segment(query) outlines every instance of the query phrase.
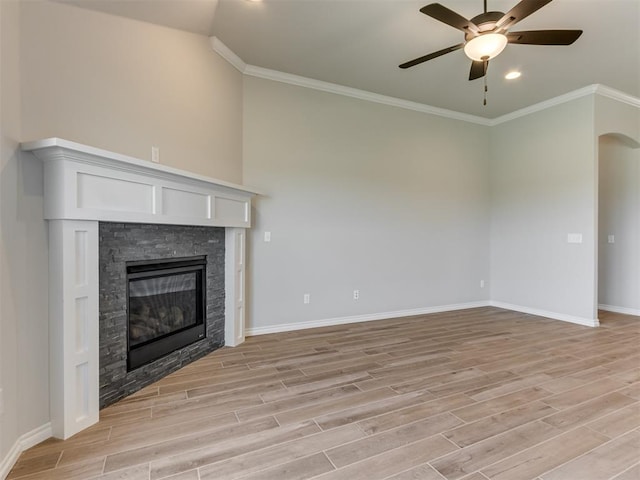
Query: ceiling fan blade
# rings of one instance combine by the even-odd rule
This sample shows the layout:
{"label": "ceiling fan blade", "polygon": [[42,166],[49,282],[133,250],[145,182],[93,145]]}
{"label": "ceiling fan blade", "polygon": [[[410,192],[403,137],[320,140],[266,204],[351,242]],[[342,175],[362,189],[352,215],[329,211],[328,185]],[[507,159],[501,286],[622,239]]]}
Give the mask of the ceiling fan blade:
{"label": "ceiling fan blade", "polygon": [[475,34],[479,33],[478,27],[467,19],[457,13],[438,3],[434,3],[425,6],[420,9],[422,13],[451,26],[464,32],[471,32]]}
{"label": "ceiling fan blade", "polygon": [[486,61],[472,61],[469,77],[469,81],[484,77],[486,75],[489,61],[485,60]]}
{"label": "ceiling fan blade", "polygon": [[582,35],[582,30],[542,30],[538,31],[529,31],[511,32],[507,34],[508,43],[517,44],[542,45],[570,45],[578,39]]}
{"label": "ceiling fan blade", "polygon": [[463,47],[465,43],[460,43],[462,44],[455,45],[420,57],[410,61],[404,63],[398,66],[400,68],[405,69],[419,64],[459,49]]}
{"label": "ceiling fan blade", "polygon": [[522,0],[508,12],[495,24],[498,29],[505,29],[509,28],[552,1],[553,0]]}

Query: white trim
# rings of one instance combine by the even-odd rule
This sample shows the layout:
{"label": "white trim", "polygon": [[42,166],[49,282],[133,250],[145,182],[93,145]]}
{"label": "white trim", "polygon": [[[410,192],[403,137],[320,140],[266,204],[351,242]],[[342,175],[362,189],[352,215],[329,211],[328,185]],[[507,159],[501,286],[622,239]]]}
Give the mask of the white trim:
{"label": "white trim", "polygon": [[28,449],[49,438],[52,436],[51,423],[47,423],[24,434],[18,438],[12,447],[4,458],[0,463],[0,479],[5,479],[17,461],[21,453]]}
{"label": "white trim", "polygon": [[593,84],[492,119],[435,107],[394,97],[382,95],[354,88],[301,76],[247,64],[216,37],[211,36],[210,41],[213,49],[243,74],[340,95],[367,101],[425,113],[487,126],[493,126],[589,95],[596,94],[611,98],[636,107],[640,107],[640,98],[636,97],[600,84]]}
{"label": "white trim", "polygon": [[133,157],[56,137],[49,138],[21,143],[21,150],[30,152],[43,161],[64,158],[91,165],[105,166],[112,169],[146,174],[155,177],[164,177],[178,181],[194,181],[229,189],[241,194],[260,194],[260,191],[254,188],[198,174],[142,159]]}
{"label": "white trim", "polygon": [[494,126],[534,113],[586,96],[596,93],[599,86],[600,85],[594,84],[544,101],[498,117],[490,121],[490,126]]}
{"label": "white trim", "polygon": [[431,106],[424,104],[378,94],[358,89],[287,73],[251,65],[247,65],[243,73],[247,75],[302,87],[326,92],[367,101],[449,118],[487,126],[491,125],[491,120],[486,118]]}
{"label": "white trim", "polygon": [[489,304],[494,307],[505,309],[553,319],[591,327],[595,327],[599,326],[599,321],[597,318],[593,319],[575,316],[554,312],[533,308],[517,305],[496,301],[490,301]]}
{"label": "white trim", "polygon": [[246,231],[242,228],[225,228],[225,346],[234,347],[239,345],[245,341],[245,282],[246,272],[245,255]]}
{"label": "white trim", "polygon": [[596,94],[625,103],[632,106],[636,107],[640,107],[640,98],[635,97],[631,95],[625,93],[603,85],[598,84],[596,87]]}
{"label": "white trim", "polygon": [[451,311],[485,307],[491,304],[487,301],[478,301],[459,304],[454,304],[396,311],[340,317],[296,323],[281,324],[265,327],[249,328],[245,331],[247,336],[252,336],[298,330],[355,323],[382,320],[393,318],[406,317]]}
{"label": "white trim", "polygon": [[214,36],[211,36],[209,39],[213,50],[238,70],[242,73],[244,73],[247,65],[242,59],[226,46],[221,40]]}
{"label": "white trim", "polygon": [[611,312],[618,313],[635,316],[640,316],[640,309],[636,309],[624,307],[615,306],[603,304],[598,304],[598,309]]}

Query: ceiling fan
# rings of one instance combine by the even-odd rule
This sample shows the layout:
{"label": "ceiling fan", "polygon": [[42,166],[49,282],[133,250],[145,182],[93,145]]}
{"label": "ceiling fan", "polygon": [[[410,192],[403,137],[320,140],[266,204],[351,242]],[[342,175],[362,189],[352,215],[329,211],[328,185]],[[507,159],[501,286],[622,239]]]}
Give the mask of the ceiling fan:
{"label": "ceiling fan", "polygon": [[399,65],[403,70],[462,48],[472,62],[469,76],[469,80],[474,80],[486,76],[489,60],[501,53],[508,43],[515,44],[540,45],[570,45],[581,36],[583,30],[542,30],[511,32],[507,31],[520,21],[552,1],[553,0],[522,0],[508,12],[487,11],[487,0],[484,0],[484,12],[468,20],[457,13],[438,3],[429,4],[420,9],[422,13],[464,32],[466,41],[417,58]]}

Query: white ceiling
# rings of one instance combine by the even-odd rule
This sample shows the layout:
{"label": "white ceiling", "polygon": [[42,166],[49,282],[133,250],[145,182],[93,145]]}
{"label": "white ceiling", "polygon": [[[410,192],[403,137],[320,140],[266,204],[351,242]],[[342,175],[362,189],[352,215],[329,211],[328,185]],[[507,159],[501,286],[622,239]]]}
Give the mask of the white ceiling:
{"label": "white ceiling", "polygon": [[[264,0],[257,2],[242,0],[57,0],[83,7],[217,37],[247,64],[302,76],[433,106],[484,117],[493,118],[592,84],[602,84],[640,98],[640,0],[555,0],[522,21],[510,30],[567,29],[583,29],[583,34],[572,46],[546,46],[508,45],[504,52],[491,62],[487,77],[489,89],[487,106],[483,106],[483,80],[468,81],[470,62],[460,50],[406,70],[398,69],[399,64],[425,54],[463,42],[463,33],[418,12],[430,0]],[[483,0],[437,0],[468,19],[482,12]],[[519,0],[488,0],[489,10],[508,11]],[[514,81],[506,81],[503,74],[512,69],[522,70],[522,77]]]}

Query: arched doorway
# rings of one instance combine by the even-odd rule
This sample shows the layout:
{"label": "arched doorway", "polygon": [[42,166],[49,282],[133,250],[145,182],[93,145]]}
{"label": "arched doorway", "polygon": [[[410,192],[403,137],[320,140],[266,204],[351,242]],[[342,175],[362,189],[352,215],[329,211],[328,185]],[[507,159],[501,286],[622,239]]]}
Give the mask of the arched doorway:
{"label": "arched doorway", "polygon": [[618,134],[608,134],[599,136],[598,147],[598,176],[599,180],[598,197],[598,308],[603,310],[636,315],[640,315],[640,143],[626,136]]}

